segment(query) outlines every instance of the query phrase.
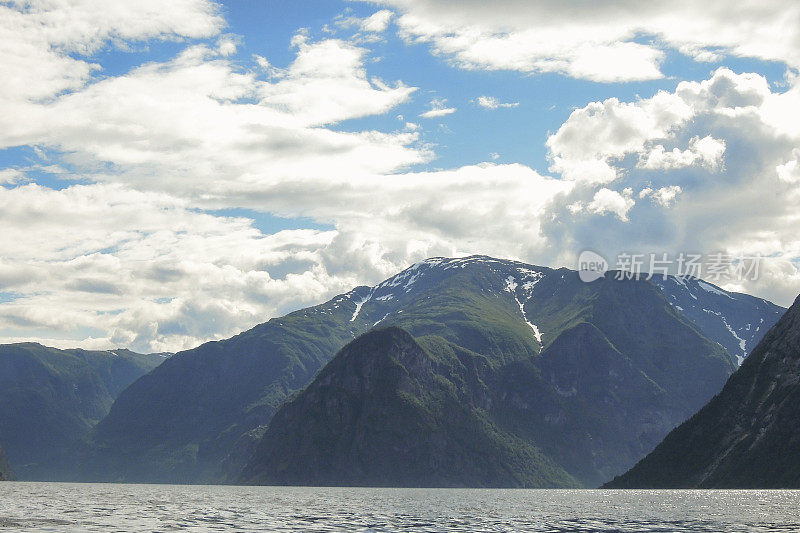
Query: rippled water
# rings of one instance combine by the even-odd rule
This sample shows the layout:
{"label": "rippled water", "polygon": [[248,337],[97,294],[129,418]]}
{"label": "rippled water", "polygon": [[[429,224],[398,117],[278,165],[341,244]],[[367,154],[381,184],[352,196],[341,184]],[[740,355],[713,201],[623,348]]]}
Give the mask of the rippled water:
{"label": "rippled water", "polygon": [[0,530],[27,531],[250,531],[524,531],[559,532],[800,532],[800,491],[654,491],[403,489],[242,487],[96,484],[26,483],[0,482]]}

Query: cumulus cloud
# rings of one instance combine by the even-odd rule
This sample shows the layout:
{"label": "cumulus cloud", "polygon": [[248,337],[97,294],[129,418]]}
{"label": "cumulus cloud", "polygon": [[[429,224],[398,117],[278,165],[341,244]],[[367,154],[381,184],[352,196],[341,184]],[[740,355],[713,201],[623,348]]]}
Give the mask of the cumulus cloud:
{"label": "cumulus cloud", "polygon": [[678,169],[695,165],[701,165],[713,170],[718,170],[722,165],[722,159],[725,149],[725,142],[713,138],[709,135],[703,138],[695,137],[690,140],[687,149],[683,150],[677,148],[667,151],[662,144],[656,144],[649,152],[641,154],[638,166],[645,169],[660,170]]}
{"label": "cumulus cloud", "polygon": [[648,187],[640,191],[639,196],[640,199],[651,198],[653,202],[663,207],[670,207],[675,201],[682,191],[681,187],[676,185],[664,187],[655,190]]}
{"label": "cumulus cloud", "polygon": [[[783,91],[773,92],[764,78],[755,74],[737,74],[725,68],[717,70],[709,79],[698,82],[680,82],[673,92],[660,91],[651,97],[625,103],[613,98],[575,110],[548,142],[553,170],[576,185],[554,205],[550,217],[544,217],[543,233],[549,241],[561,243],[562,255],[553,262],[570,264],[575,259],[563,250],[596,249],[611,257],[634,250],[643,253],[724,252],[737,256],[761,256],[770,258],[758,280],[729,280],[731,287],[746,290],[788,305],[800,290],[797,267],[800,262],[800,242],[796,234],[796,224],[800,221],[795,206],[800,194],[795,178],[800,142],[800,128],[784,119],[800,110],[800,86],[795,82]],[[639,198],[648,202],[634,201],[630,193],[637,190]],[[613,220],[601,216],[614,214]]]}
{"label": "cumulus cloud", "polygon": [[[364,64],[366,49],[335,38],[314,42],[301,32],[293,40],[296,59],[284,69],[273,67],[267,58],[255,59],[267,78],[238,68],[230,57],[237,40],[222,35],[214,46],[190,44],[171,60],[144,64],[122,75],[87,79],[72,91],[39,101],[19,92],[0,102],[0,146],[30,145],[62,165],[49,167],[63,178],[90,182],[56,190],[26,182],[29,168],[4,168],[0,220],[0,291],[7,295],[0,307],[0,330],[4,340],[40,339],[55,345],[101,348],[127,346],[140,350],[177,350],[229,335],[287,311],[318,302],[363,282],[375,282],[426,256],[478,252],[527,255],[544,245],[540,232],[543,207],[571,188],[571,184],[540,175],[524,165],[478,165],[440,172],[410,173],[405,168],[431,157],[417,142],[416,124],[408,123],[400,132],[343,131],[330,127],[346,119],[385,113],[409,99],[415,88],[370,77]],[[311,229],[262,234],[248,218],[214,216],[207,208],[248,207],[290,217],[307,216],[335,229]]]}
{"label": "cumulus cloud", "polygon": [[18,169],[11,168],[8,168],[0,170],[0,185],[10,185],[18,183],[27,179],[25,173]]}
{"label": "cumulus cloud", "polygon": [[782,164],[776,166],[776,171],[779,179],[785,183],[794,184],[800,183],[800,149],[795,149],[791,152],[794,158]]}
{"label": "cumulus cloud", "polygon": [[277,81],[272,83],[257,83],[254,87],[260,98],[260,104],[291,114],[291,120],[305,119],[306,125],[319,125],[386,112],[398,104],[407,100],[416,89],[399,83],[392,86],[377,78],[369,79],[363,65],[363,61],[366,50],[340,40],[330,39],[310,44],[302,35],[294,41],[298,56],[286,71],[278,73]]}
{"label": "cumulus cloud", "polygon": [[690,104],[674,93],[659,92],[652,98],[636,102],[620,102],[616,97],[600,102],[594,102],[572,112],[568,120],[546,142],[552,162],[551,171],[558,173],[570,180],[583,182],[608,183],[618,179],[618,169],[613,162],[627,154],[641,152],[649,141],[667,138],[673,131],[690,119],[694,112]]}
{"label": "cumulus cloud", "polygon": [[699,61],[715,61],[727,55],[783,62],[794,68],[800,67],[800,7],[792,0],[738,3],[735,10],[724,0],[697,2],[689,0],[665,3],[628,0],[614,3],[543,0],[506,0],[489,3],[473,0],[460,2],[457,11],[446,0],[391,0],[387,3],[402,12],[397,21],[402,36],[409,42],[428,44],[434,53],[448,58],[455,66],[468,69],[511,70],[529,73],[553,72],[601,82],[647,80],[663,77],[660,68],[665,49],[674,49]]}
{"label": "cumulus cloud", "polygon": [[631,188],[626,188],[621,193],[604,187],[597,191],[588,205],[587,210],[592,213],[602,215],[609,213],[616,215],[621,221],[628,222],[627,214],[635,204],[635,202],[632,197],[633,192]]}
{"label": "cumulus cloud", "polygon": [[[628,102],[612,98],[576,109],[547,141],[552,178],[521,164],[482,164],[424,172],[409,169],[434,157],[421,141],[418,125],[399,117],[398,131],[349,130],[338,126],[348,119],[385,114],[410,100],[416,88],[370,76],[367,40],[313,39],[301,31],[292,41],[293,61],[281,69],[257,55],[251,71],[233,59],[240,41],[227,35],[213,3],[186,0],[166,7],[145,0],[94,15],[86,2],[59,3],[56,15],[37,2],[37,10],[2,3],[4,67],[30,62],[31,73],[20,72],[23,82],[0,86],[0,146],[37,146],[53,160],[0,171],[0,293],[0,333],[4,340],[38,338],[64,346],[129,346],[141,350],[176,350],[236,332],[284,312],[322,300],[360,283],[373,283],[426,256],[484,253],[555,265],[573,265],[574,255],[584,246],[611,254],[623,247],[629,251],[717,250],[769,256],[759,281],[735,286],[785,303],[800,287],[797,201],[800,134],[800,87],[794,79],[782,92],[773,91],[762,76],[719,69],[706,81],[680,83],[676,89]],[[475,30],[471,14],[487,11],[478,3],[466,2],[463,17],[438,18],[430,29],[418,5],[403,5],[399,25],[407,39],[428,41],[441,53],[468,67],[560,72],[598,80],[657,78],[661,51],[626,36],[620,41],[590,17],[582,47],[571,51],[557,35],[544,56],[535,40],[548,38],[549,18],[539,37],[512,27],[496,32],[497,13],[480,20],[491,34]],[[106,76],[82,55],[109,45],[120,47],[145,39],[188,39],[181,52],[169,60],[144,64],[118,76]],[[262,234],[250,219],[210,213],[218,208],[250,208],[280,216],[311,218],[317,228]],[[28,182],[32,170],[58,173],[68,186],[58,191]],[[359,33],[385,31],[392,14],[379,12],[353,25]],[[664,41],[698,57],[709,52],[707,41],[686,43],[663,35]],[[456,111],[444,100],[434,100],[423,118],[437,118]],[[740,50],[731,44],[718,53],[758,56],[769,48]],[[515,38],[521,48],[498,62]],[[457,29],[442,35],[439,25],[454,24]],[[511,104],[486,96],[488,106]],[[42,85],[32,84],[33,76],[44,75]]]}
{"label": "cumulus cloud", "polygon": [[[336,232],[303,230],[264,235],[254,228],[250,219],[214,216],[195,211],[183,201],[164,194],[136,192],[117,185],[76,185],[59,191],[31,184],[9,189],[0,188],[0,223],[5,228],[0,237],[0,288],[18,296],[0,307],[0,329],[7,337],[22,338],[28,330],[63,334],[62,346],[85,340],[95,347],[129,346],[142,350],[174,350],[193,346],[199,341],[226,336],[300,304],[316,302],[338,285],[342,289],[355,281],[326,274],[319,251],[330,243]],[[286,264],[299,264],[297,269],[286,271]],[[76,333],[85,332],[84,339],[74,339]]]}
{"label": "cumulus cloud", "polygon": [[[94,347],[121,345],[143,350],[175,350],[233,333],[275,315],[347,289],[382,269],[336,268],[329,250],[338,231],[302,230],[263,235],[249,219],[212,216],[204,208],[251,207],[289,216],[308,215],[332,222],[331,214],[358,209],[348,201],[369,198],[369,192],[358,192],[358,184],[374,182],[372,193],[379,189],[379,178],[430,158],[414,132],[338,131],[329,127],[344,120],[384,113],[408,99],[415,89],[369,76],[364,65],[366,49],[335,38],[313,42],[302,32],[293,39],[296,58],[285,70],[273,67],[266,58],[257,62],[267,79],[234,63],[238,37],[219,34],[224,24],[212,2],[181,1],[165,6],[147,2],[108,4],[100,11],[91,2],[2,4],[2,25],[11,30],[0,37],[1,65],[14,79],[0,88],[0,147],[31,146],[41,158],[51,157],[57,164],[2,169],[2,233],[0,240],[0,331],[5,339],[39,338]],[[146,63],[118,76],[94,76],[101,68],[80,58],[111,44],[123,48],[135,40],[216,37],[216,45],[188,43],[173,60]],[[58,172],[61,179],[92,183],[55,190],[26,182],[30,171]],[[53,75],[34,84],[39,69]],[[367,23],[374,30],[380,16]]]}
{"label": "cumulus cloud", "polygon": [[540,230],[545,205],[571,188],[569,183],[542,176],[522,165],[485,164],[448,171],[415,173],[392,176],[387,183],[374,182],[341,192],[337,200],[351,209],[338,209],[336,229],[283,231],[270,235],[262,234],[248,218],[214,216],[194,209],[189,202],[164,193],[135,191],[116,184],[75,185],[59,191],[33,184],[0,189],[0,204],[10,207],[0,213],[4,233],[0,237],[0,288],[16,297],[0,306],[0,330],[6,340],[35,338],[30,332],[47,331],[50,344],[96,347],[128,346],[141,350],[176,350],[191,347],[202,341],[228,336],[269,318],[323,300],[365,282],[377,282],[406,266],[408,262],[434,255],[458,255],[479,250],[500,255],[528,255],[545,246]]}

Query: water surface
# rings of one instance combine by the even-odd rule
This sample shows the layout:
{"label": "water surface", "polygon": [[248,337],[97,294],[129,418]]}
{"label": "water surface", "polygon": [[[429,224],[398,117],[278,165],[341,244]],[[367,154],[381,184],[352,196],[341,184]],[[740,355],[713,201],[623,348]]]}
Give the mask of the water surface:
{"label": "water surface", "polygon": [[156,531],[408,531],[665,532],[800,532],[800,491],[615,491],[589,490],[418,489],[302,488],[99,484],[34,483],[0,482],[0,531],[104,531],[127,532]]}

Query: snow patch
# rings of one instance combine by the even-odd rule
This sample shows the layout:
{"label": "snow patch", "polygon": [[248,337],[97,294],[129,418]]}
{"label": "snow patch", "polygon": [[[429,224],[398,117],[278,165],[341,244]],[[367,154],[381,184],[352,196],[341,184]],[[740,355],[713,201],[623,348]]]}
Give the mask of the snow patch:
{"label": "snow patch", "polygon": [[747,355],[746,346],[746,339],[741,338],[733,328],[728,322],[725,316],[723,316],[721,312],[718,312],[706,309],[702,310],[706,312],[718,316],[722,321],[725,327],[739,344],[740,349],[742,350],[742,354],[734,354],[737,359],[737,363],[740,367]]}
{"label": "snow patch", "polygon": [[[672,276],[671,279],[678,285],[683,287],[686,291],[694,300],[699,300],[693,293],[689,285],[683,277],[679,276]],[[663,291],[663,286],[662,289]]]}
{"label": "snow patch", "polygon": [[411,278],[405,283],[404,288],[406,292],[410,292],[410,291],[412,287],[419,277],[421,273],[419,272],[415,272]]}
{"label": "snow patch", "polygon": [[725,292],[705,282],[698,280],[697,282],[698,286],[707,292],[719,295],[725,296],[731,299],[735,299]]}
{"label": "snow patch", "polygon": [[677,277],[672,277],[673,281],[677,284],[682,286],[686,289],[689,290],[689,288],[685,281],[684,282],[683,278],[679,277],[675,276]]}
{"label": "snow patch", "polygon": [[515,301],[519,307],[523,319],[532,330],[541,350],[542,344],[542,335],[537,326],[528,320],[526,313],[524,309],[524,305],[517,296],[515,291],[518,286],[515,277],[509,275],[505,280],[506,285],[505,290],[513,295]]}
{"label": "snow patch", "polygon": [[505,280],[505,282],[506,286],[504,290],[508,291],[506,292],[512,293],[515,291],[517,286],[518,286],[514,277],[509,275]]}
{"label": "snow patch", "polygon": [[371,289],[369,293],[362,299],[358,301],[355,301],[356,307],[350,321],[351,322],[355,321],[355,320],[359,314],[361,309],[363,305],[371,299],[375,289]]}

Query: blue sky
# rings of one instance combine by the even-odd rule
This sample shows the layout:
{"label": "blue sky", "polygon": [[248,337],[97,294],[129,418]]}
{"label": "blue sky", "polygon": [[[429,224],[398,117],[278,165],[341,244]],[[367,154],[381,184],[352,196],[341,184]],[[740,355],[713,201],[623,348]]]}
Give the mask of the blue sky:
{"label": "blue sky", "polygon": [[[568,2],[506,0],[494,5],[468,0],[458,6],[439,0],[392,0],[384,3],[321,1],[300,2],[183,0],[171,3],[113,1],[105,11],[78,0],[60,8],[33,1],[28,9],[0,1],[7,54],[0,63],[8,78],[0,96],[0,219],[7,232],[0,239],[0,341],[43,339],[57,345],[174,350],[231,334],[276,315],[323,300],[359,284],[374,283],[427,256],[484,253],[546,265],[574,267],[579,252],[590,248],[612,259],[622,251],[675,254],[686,251],[767,257],[758,280],[724,279],[726,288],[753,293],[787,305],[800,290],[795,208],[800,180],[800,91],[797,80],[800,53],[800,11],[788,0],[782,9],[743,2],[737,11],[721,1],[602,5]],[[453,111],[424,117],[435,106]]]}

